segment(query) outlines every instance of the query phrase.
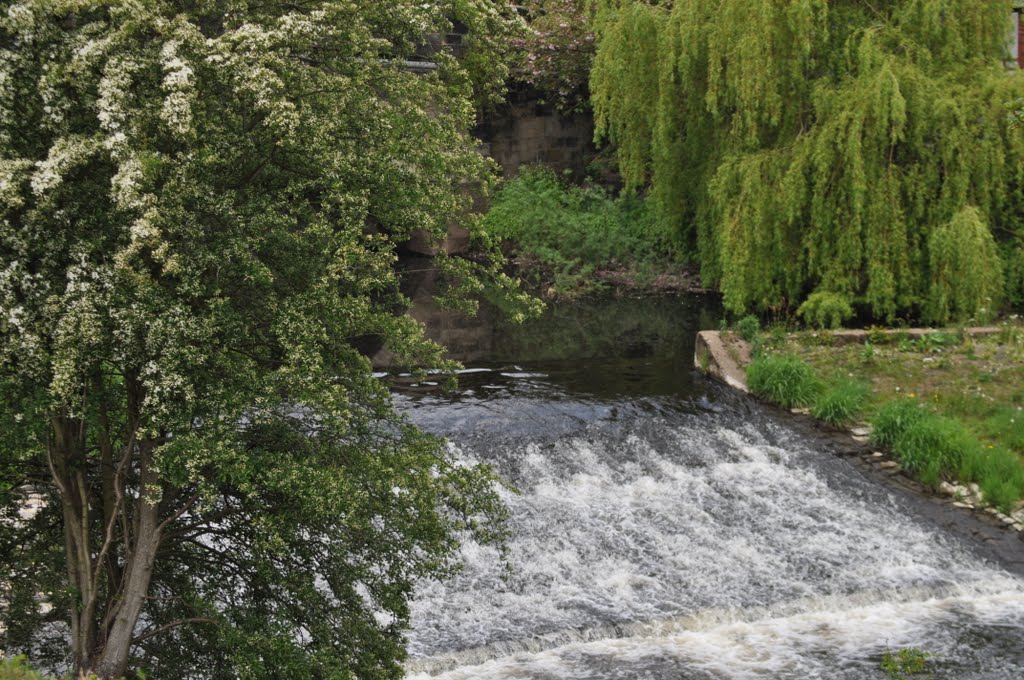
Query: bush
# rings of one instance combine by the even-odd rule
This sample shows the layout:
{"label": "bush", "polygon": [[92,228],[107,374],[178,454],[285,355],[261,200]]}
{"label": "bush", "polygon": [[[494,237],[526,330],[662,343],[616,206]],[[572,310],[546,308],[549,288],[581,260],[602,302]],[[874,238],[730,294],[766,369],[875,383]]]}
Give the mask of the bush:
{"label": "bush", "polygon": [[754,394],[785,407],[806,406],[812,403],[819,390],[819,385],[810,367],[794,355],[760,357],[756,359],[747,367],[747,385]]}
{"label": "bush", "polygon": [[653,212],[642,199],[632,196],[615,198],[599,187],[564,186],[552,171],[541,167],[523,168],[519,176],[507,182],[496,195],[490,209],[484,218],[485,229],[496,237],[514,242],[522,254],[530,253],[565,276],[577,275],[583,266],[601,266],[616,262],[638,268],[646,264],[670,262],[675,259],[675,237],[658,227]]}
{"label": "bush", "polygon": [[757,317],[753,315],[748,315],[739,320],[736,325],[738,332],[745,341],[749,342],[753,342],[760,332],[761,326]]}
{"label": "bush", "polygon": [[1018,237],[1017,241],[1003,247],[1002,254],[1005,275],[1006,299],[1010,306],[1016,309],[1024,308],[1024,238]]}
{"label": "bush", "polygon": [[851,423],[861,414],[870,396],[870,388],[866,383],[848,379],[843,379],[827,388],[815,401],[812,410],[812,415],[816,418],[837,426]]}
{"label": "bush", "polygon": [[0,680],[46,680],[44,676],[30,668],[24,656],[18,656],[10,659],[0,659]]}
{"label": "bush", "polygon": [[926,320],[943,324],[951,320],[963,322],[973,318],[981,323],[993,317],[1004,291],[1003,264],[991,232],[978,210],[968,206],[956,214],[951,221],[935,229],[928,241],[930,288],[924,311]]}
{"label": "bush", "polygon": [[853,316],[853,310],[847,298],[837,293],[826,291],[816,291],[809,296],[806,301],[801,304],[796,313],[809,324],[820,329],[832,329],[839,328],[842,324]]}

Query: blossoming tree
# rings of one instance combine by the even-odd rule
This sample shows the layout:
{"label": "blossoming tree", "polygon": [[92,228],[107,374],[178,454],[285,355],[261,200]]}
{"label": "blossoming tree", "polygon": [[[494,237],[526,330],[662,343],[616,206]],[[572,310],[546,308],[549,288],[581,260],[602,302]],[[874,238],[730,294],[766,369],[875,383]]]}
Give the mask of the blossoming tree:
{"label": "blossoming tree", "polygon": [[[41,665],[113,678],[140,667],[159,677],[398,677],[413,582],[449,573],[462,530],[495,539],[502,510],[485,471],[455,465],[441,446],[397,417],[361,350],[377,337],[410,363],[440,364],[441,353],[414,322],[393,313],[403,305],[394,268],[396,245],[418,229],[442,238],[449,221],[466,210],[462,186],[490,176],[467,133],[478,93],[506,74],[493,48],[517,20],[505,1],[310,1],[14,0],[0,17],[0,560],[0,650],[29,653]],[[463,63],[438,53],[436,72],[418,76],[403,67],[427,34],[442,30],[454,18],[471,27],[472,58]],[[442,255],[437,259],[457,299],[490,284],[515,299],[512,283],[490,267]],[[46,501],[35,515],[21,513],[30,492]]]}

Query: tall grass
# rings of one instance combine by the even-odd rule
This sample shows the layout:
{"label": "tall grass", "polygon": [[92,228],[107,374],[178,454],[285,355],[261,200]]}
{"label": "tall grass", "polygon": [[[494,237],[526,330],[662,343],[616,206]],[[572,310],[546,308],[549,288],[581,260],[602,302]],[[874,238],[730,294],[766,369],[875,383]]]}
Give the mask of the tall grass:
{"label": "tall grass", "polygon": [[928,417],[928,413],[914,399],[898,399],[886,403],[878,412],[872,420],[872,438],[875,444],[881,447],[892,449],[900,435],[909,427],[922,419]]}
{"label": "tall grass", "polygon": [[925,484],[934,489],[944,479],[978,483],[985,501],[1008,513],[1024,495],[1024,466],[1016,453],[1004,447],[985,445],[960,422],[928,411],[909,398],[890,402],[883,406],[873,420],[873,438],[876,444],[889,448],[905,468],[916,475]]}
{"label": "tall grass", "polygon": [[814,401],[811,413],[814,417],[837,426],[847,425],[855,421],[862,413],[870,397],[870,388],[865,382],[845,378],[841,378],[828,386]]}
{"label": "tall grass", "polygon": [[[956,477],[979,455],[981,444],[957,421],[931,413],[908,426],[897,438],[893,450],[902,465],[917,476],[925,484],[933,489],[937,488],[944,476]],[[966,481],[976,481],[971,477]]]}
{"label": "tall grass", "polygon": [[762,356],[754,359],[747,369],[747,384],[752,393],[787,408],[807,406],[811,404],[820,391],[820,386],[811,368],[797,357],[790,355],[782,356]]}

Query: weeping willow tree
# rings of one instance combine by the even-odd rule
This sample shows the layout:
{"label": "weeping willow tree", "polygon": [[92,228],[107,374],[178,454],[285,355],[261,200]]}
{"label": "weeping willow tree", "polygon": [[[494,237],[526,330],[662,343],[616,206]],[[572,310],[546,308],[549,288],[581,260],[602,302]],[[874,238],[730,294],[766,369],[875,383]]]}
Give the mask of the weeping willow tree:
{"label": "weeping willow tree", "polygon": [[705,282],[719,287],[730,310],[789,310],[814,294],[830,296],[883,320],[908,315],[935,322],[981,317],[1007,299],[1020,301],[1024,232],[1024,138],[1006,108],[1024,94],[1024,75],[1006,68],[1010,0],[651,0],[595,0],[598,47],[591,83],[598,136],[617,145],[626,190],[647,190],[666,228],[674,230],[699,263]]}

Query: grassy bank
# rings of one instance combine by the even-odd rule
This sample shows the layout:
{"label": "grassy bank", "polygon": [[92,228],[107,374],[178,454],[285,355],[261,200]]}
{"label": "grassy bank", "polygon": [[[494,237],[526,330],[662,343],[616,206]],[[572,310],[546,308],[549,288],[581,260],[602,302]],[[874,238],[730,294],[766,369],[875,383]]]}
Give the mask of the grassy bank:
{"label": "grassy bank", "polygon": [[865,342],[844,343],[829,333],[803,332],[788,333],[783,329],[771,329],[752,337],[758,355],[747,369],[748,384],[754,393],[783,406],[808,407],[814,416],[840,426],[862,421],[872,424],[872,442],[893,454],[903,468],[927,486],[937,490],[944,482],[976,483],[985,501],[1006,513],[1018,507],[1024,497],[1024,325],[1016,320],[1003,323],[995,334],[975,337],[959,329],[946,329],[915,338],[906,333],[869,332]]}
{"label": "grassy bank", "polygon": [[489,233],[504,242],[521,277],[548,297],[572,297],[610,287],[643,291],[692,289],[696,279],[680,265],[674,237],[659,228],[649,206],[638,196],[613,196],[600,186],[576,186],[564,183],[551,171],[541,167],[523,169],[519,176],[505,183],[496,195],[483,221]]}

